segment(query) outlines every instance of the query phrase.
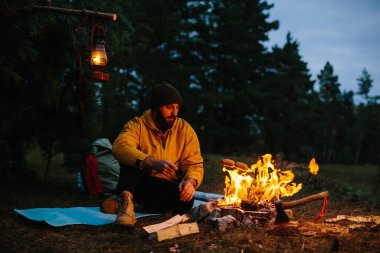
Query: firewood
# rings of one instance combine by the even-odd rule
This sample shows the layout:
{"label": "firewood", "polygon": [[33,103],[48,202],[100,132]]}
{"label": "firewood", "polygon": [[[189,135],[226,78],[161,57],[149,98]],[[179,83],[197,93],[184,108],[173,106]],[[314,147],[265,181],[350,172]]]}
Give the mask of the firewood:
{"label": "firewood", "polygon": [[231,215],[227,215],[216,219],[216,223],[217,227],[220,232],[223,232],[228,229],[231,228],[235,227],[239,225],[239,223],[236,219],[236,218]]}
{"label": "firewood", "polygon": [[179,223],[183,222],[188,219],[188,217],[185,213],[184,215],[177,215],[168,220],[161,223],[151,225],[143,227],[144,230],[148,233],[153,233],[166,228],[170,227]]}
{"label": "firewood", "polygon": [[247,226],[251,225],[251,223],[246,219],[251,219],[252,223],[257,224],[263,224],[271,220],[273,213],[268,209],[260,209],[263,211],[247,211],[239,208],[231,207],[222,207],[221,210],[221,216],[231,215],[232,216],[239,222],[243,224],[247,224]]}
{"label": "firewood", "polygon": [[197,221],[200,208],[200,205],[196,206],[195,206],[191,208],[190,213],[190,219],[193,221]]}
{"label": "firewood", "polygon": [[229,215],[233,216],[237,220],[241,221],[244,215],[244,210],[240,209],[241,208],[229,207],[225,207],[221,208],[221,217]]}
{"label": "firewood", "polygon": [[219,208],[214,208],[211,212],[209,216],[205,219],[211,221],[215,221],[216,219],[221,217],[221,209]]}
{"label": "firewood", "polygon": [[191,220],[198,221],[203,220],[209,216],[213,210],[214,209],[214,205],[212,202],[208,202],[205,204],[200,204],[199,206],[191,208]]}
{"label": "firewood", "polygon": [[166,240],[184,236],[196,233],[199,233],[199,228],[196,222],[191,223],[179,224],[178,224],[158,231],[153,233],[149,234],[148,238],[151,240],[163,241]]}
{"label": "firewood", "polygon": [[241,222],[244,227],[250,227],[256,224],[257,223],[253,221],[249,216],[250,215],[244,215],[244,216]]}
{"label": "firewood", "polygon": [[369,216],[355,216],[341,215],[337,215],[337,217],[335,218],[326,219],[325,222],[328,223],[334,223],[341,220],[346,220],[355,222],[360,223],[371,223],[380,224],[380,216],[371,215]]}
{"label": "firewood", "polygon": [[349,228],[344,226],[333,224],[306,222],[290,221],[290,222],[279,224],[272,224],[267,228],[268,233],[278,235],[300,234],[306,236],[320,237],[337,236],[349,237]]}

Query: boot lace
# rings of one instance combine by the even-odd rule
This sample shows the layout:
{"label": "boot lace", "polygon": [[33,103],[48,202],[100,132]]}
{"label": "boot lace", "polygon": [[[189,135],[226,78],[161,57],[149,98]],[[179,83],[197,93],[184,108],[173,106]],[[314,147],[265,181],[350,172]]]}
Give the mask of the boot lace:
{"label": "boot lace", "polygon": [[120,216],[124,214],[127,214],[127,209],[129,204],[130,198],[131,197],[123,196],[122,195],[120,202],[119,201],[119,206],[117,214],[117,216]]}

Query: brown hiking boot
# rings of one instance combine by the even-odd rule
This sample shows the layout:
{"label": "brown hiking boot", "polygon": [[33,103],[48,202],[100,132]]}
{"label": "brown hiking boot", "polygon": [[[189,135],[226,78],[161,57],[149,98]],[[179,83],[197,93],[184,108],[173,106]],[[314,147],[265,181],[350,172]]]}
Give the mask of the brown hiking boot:
{"label": "brown hiking boot", "polygon": [[134,211],[133,198],[132,194],[128,191],[123,191],[120,195],[119,203],[118,205],[117,216],[115,222],[116,225],[128,227],[133,227],[136,223],[135,213]]}
{"label": "brown hiking boot", "polygon": [[116,214],[118,209],[119,199],[117,196],[113,195],[109,197],[102,202],[101,209],[100,207],[101,212],[109,214]]}

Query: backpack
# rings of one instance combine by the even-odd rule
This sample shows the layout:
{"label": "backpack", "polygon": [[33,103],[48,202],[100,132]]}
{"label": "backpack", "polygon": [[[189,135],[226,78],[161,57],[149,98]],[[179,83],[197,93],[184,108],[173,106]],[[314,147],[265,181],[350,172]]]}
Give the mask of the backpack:
{"label": "backpack", "polygon": [[83,172],[84,176],[84,182],[87,189],[91,196],[97,197],[107,193],[112,193],[116,188],[118,182],[120,170],[120,164],[115,158],[112,153],[112,146],[109,140],[105,138],[101,138],[103,139],[98,139],[92,143],[90,153],[86,158],[84,170]]}

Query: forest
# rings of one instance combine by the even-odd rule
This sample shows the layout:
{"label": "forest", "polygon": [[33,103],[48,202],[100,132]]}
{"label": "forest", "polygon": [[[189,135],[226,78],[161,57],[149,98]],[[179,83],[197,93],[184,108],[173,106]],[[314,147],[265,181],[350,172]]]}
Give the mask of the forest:
{"label": "forest", "polygon": [[[267,48],[268,33],[279,28],[281,20],[270,21],[272,5],[262,0],[206,0],[202,1],[162,0],[121,1],[95,0],[77,1],[67,0],[45,1],[6,0],[1,2],[0,26],[3,34],[0,44],[3,50],[0,56],[0,169],[6,176],[19,175],[26,168],[25,153],[33,147],[40,147],[48,163],[56,154],[64,154],[65,164],[78,164],[92,142],[98,138],[107,138],[113,141],[128,120],[143,113],[149,106],[149,90],[155,84],[165,81],[177,87],[184,99],[179,116],[189,122],[197,132],[203,153],[254,156],[267,153],[283,153],[290,160],[307,160],[315,156],[320,163],[337,164],[380,164],[380,96],[370,96],[374,81],[364,65],[362,73],[357,73],[357,90],[343,90],[338,76],[334,71],[334,63],[327,61],[314,80],[299,50],[300,42],[289,33],[284,44]],[[106,41],[108,82],[99,82],[89,79],[90,31],[94,24],[102,24],[106,30]],[[34,5],[42,5],[117,14],[117,20],[113,21],[90,17],[44,12],[33,9]]]}

